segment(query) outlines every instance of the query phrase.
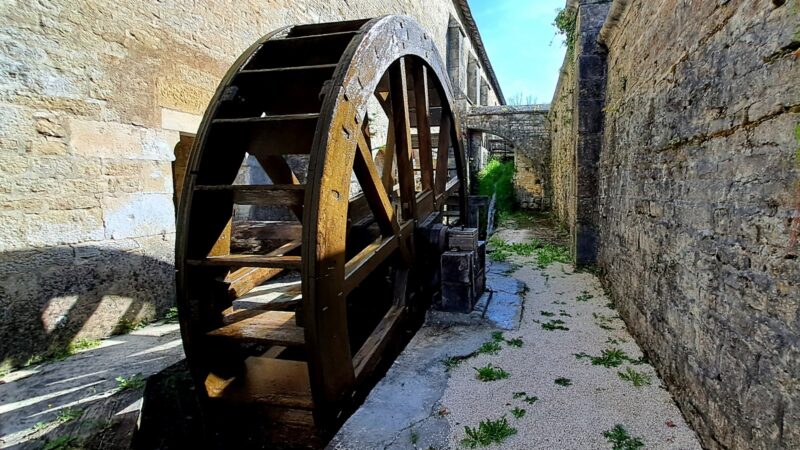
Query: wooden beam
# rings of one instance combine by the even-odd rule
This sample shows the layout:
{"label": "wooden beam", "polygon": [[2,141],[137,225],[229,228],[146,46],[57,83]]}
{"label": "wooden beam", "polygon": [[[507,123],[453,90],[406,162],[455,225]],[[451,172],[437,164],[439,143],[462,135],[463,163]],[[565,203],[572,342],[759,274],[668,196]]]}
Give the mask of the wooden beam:
{"label": "wooden beam", "polygon": [[414,91],[415,103],[415,112],[417,128],[417,134],[419,146],[419,165],[421,169],[421,180],[422,190],[429,190],[433,188],[433,170],[431,132],[429,122],[429,116],[427,76],[425,65],[418,61],[413,64]]}
{"label": "wooden beam", "polygon": [[436,193],[437,198],[444,193],[446,184],[448,180],[448,160],[451,134],[448,130],[452,129],[451,116],[450,111],[443,108],[439,136],[437,155],[434,192]]}
{"label": "wooden beam", "polygon": [[[274,184],[301,184],[291,168],[283,157],[277,155],[255,154],[256,159],[262,168]],[[302,224],[303,208],[300,206],[290,206],[290,209]]]}
{"label": "wooden beam", "polygon": [[401,208],[403,219],[412,220],[416,217],[415,192],[415,186],[412,157],[411,138],[405,64],[405,59],[401,58],[390,67],[390,89],[397,154],[398,176],[400,184]]}
{"label": "wooden beam", "polygon": [[305,186],[297,184],[280,184],[276,185],[228,185],[216,186],[202,185],[195,188],[197,192],[210,191],[227,191],[232,193],[234,204],[243,205],[276,206],[286,206],[302,208]]}

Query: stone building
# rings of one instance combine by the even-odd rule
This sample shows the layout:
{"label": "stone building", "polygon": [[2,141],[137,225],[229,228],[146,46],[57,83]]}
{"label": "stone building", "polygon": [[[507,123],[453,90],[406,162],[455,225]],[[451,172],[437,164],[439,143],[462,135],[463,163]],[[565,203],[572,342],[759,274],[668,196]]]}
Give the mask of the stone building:
{"label": "stone building", "polygon": [[126,330],[157,315],[174,303],[173,258],[176,194],[195,133],[206,105],[230,64],[250,44],[269,31],[289,25],[401,14],[412,16],[431,34],[446,64],[462,110],[474,105],[495,105],[505,103],[466,0],[244,1],[239,2],[171,0],[159,2],[57,1],[20,1],[0,5],[0,270],[0,367],[21,364],[30,356],[81,338],[95,338]]}
{"label": "stone building", "polygon": [[577,262],[598,265],[621,314],[667,384],[686,417],[708,449],[800,449],[800,266],[797,238],[800,223],[800,84],[798,80],[800,5],[797,0],[729,0],[723,1],[569,0],[567,6],[575,28],[566,37],[575,49],[568,53],[551,107],[553,210],[569,229]]}

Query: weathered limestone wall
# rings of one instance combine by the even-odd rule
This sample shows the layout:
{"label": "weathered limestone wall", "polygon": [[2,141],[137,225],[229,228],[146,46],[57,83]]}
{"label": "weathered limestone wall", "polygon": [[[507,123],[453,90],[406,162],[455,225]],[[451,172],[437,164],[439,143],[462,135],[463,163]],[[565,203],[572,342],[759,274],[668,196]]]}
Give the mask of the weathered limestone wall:
{"label": "weathered limestone wall", "polygon": [[800,226],[800,164],[796,131],[800,122],[800,88],[797,56],[791,54],[799,48],[800,4],[797,0],[661,1],[632,0],[620,17],[619,26],[604,33],[608,50],[608,74],[604,144],[600,169],[600,263],[622,315],[652,359],[707,448],[764,449],[800,448],[800,261],[792,235]]}
{"label": "weathered limestone wall", "polygon": [[[185,142],[179,146],[180,133],[195,133],[203,110],[229,64],[258,37],[275,28],[291,24],[341,20],[400,13],[411,15],[429,32],[444,56],[446,34],[450,17],[463,22],[463,15],[452,1],[303,0],[239,1],[234,7],[227,1],[170,0],[162,2],[91,0],[19,1],[3,2],[0,8],[0,312],[0,367],[22,362],[32,353],[45,351],[47,346],[59,346],[76,337],[104,337],[120,324],[151,318],[173,302],[174,199],[172,163],[176,153],[185,154]],[[475,52],[468,36],[461,47],[465,57]],[[184,170],[178,161],[176,171]]]}
{"label": "weathered limestone wall", "polygon": [[[516,197],[521,207],[529,209],[548,209],[550,205],[550,124],[548,118],[548,110],[546,105],[527,105],[523,106],[496,106],[471,108],[464,121],[464,129],[473,132],[479,131],[496,135],[514,144],[515,176],[514,181]],[[472,148],[471,153],[477,152],[477,148]],[[476,147],[471,140],[471,146]]]}
{"label": "weathered limestone wall", "polygon": [[610,7],[609,2],[602,0],[568,1],[567,10],[573,14],[575,25],[574,33],[567,37],[573,49],[567,52],[553,101],[550,118],[553,129],[553,152],[551,166],[554,210],[559,221],[569,229],[572,253],[577,264],[594,264],[597,258],[599,213],[597,200],[598,185],[597,170],[603,135],[603,114],[606,78],[606,64],[605,51],[598,42],[598,37]]}

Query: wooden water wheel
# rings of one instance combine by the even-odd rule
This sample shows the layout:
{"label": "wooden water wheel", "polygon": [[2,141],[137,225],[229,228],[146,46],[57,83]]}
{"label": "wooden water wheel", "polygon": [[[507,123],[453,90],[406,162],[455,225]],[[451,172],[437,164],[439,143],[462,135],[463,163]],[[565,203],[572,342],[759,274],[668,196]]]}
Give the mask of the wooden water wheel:
{"label": "wooden water wheel", "polygon": [[[466,194],[464,153],[445,70],[431,38],[409,17],[391,16],[376,19],[288,27],[270,33],[245,51],[224,77],[204,117],[190,158],[179,211],[177,255],[176,259],[180,321],[187,358],[200,395],[206,421],[219,437],[230,427],[238,428],[231,448],[300,441],[313,446],[325,439],[362,400],[378,373],[408,341],[437,288],[430,275],[438,263],[425,251],[425,232],[432,224],[464,221]],[[266,239],[258,251],[237,250],[230,237],[243,225]],[[264,184],[237,183],[237,174],[248,155],[252,155],[266,174]],[[236,215],[244,205],[260,210],[267,219],[253,223]],[[373,144],[372,126],[379,123],[385,117],[385,142]],[[317,440],[301,437],[309,428]]]}

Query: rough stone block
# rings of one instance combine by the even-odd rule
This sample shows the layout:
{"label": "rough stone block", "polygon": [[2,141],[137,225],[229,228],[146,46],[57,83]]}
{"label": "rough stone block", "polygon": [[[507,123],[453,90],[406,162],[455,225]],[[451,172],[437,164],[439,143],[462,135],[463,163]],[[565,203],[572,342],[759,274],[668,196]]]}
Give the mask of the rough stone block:
{"label": "rough stone block", "polygon": [[74,119],[69,122],[69,146],[72,153],[77,155],[101,158],[132,159],[145,159],[169,161],[174,159],[173,149],[179,140],[179,132],[143,128],[119,123],[90,121]]}
{"label": "rough stone block", "polygon": [[174,206],[172,196],[167,194],[151,194],[141,193],[139,194],[122,195],[115,197],[107,197],[103,199],[104,220],[105,228],[105,237],[111,239],[127,238],[168,233],[174,231],[175,223]]}

